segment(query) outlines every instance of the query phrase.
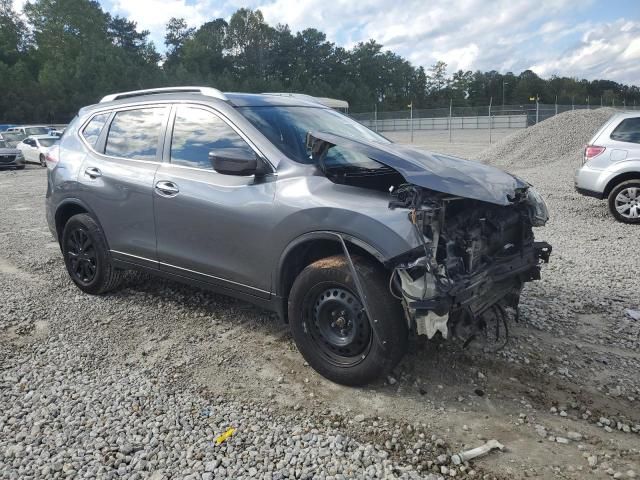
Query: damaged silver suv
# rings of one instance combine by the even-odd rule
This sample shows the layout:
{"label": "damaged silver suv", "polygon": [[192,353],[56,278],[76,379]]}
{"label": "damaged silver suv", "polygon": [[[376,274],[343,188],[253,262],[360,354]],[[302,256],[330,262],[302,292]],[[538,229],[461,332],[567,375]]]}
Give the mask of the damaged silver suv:
{"label": "damaged silver suv", "polygon": [[277,312],[289,325],[300,352],[313,368],[336,383],[362,385],[388,373],[404,355],[410,334],[459,338],[466,342],[501,327],[508,313],[516,310],[524,283],[539,278],[541,264],[548,261],[551,246],[534,240],[532,227],[543,226],[549,217],[544,201],[529,184],[503,171],[474,162],[398,146],[347,117],[312,100],[268,94],[228,94],[206,87],[182,87],[111,94],[97,104],[81,109],[50,156],[50,163],[57,162],[48,173],[47,220],[61,247],[69,277],[84,293],[101,294],[116,288],[125,269],[140,269],[244,299]]}

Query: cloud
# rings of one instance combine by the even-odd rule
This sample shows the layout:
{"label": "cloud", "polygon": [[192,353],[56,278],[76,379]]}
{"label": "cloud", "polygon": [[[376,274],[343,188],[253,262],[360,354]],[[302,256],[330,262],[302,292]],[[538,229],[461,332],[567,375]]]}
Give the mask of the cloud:
{"label": "cloud", "polygon": [[542,76],[558,75],[577,76],[591,78],[611,79],[624,83],[639,85],[640,71],[640,22],[621,19],[616,21],[596,25],[584,32],[580,41],[568,48],[560,54],[532,65],[531,69]]}
{"label": "cloud", "polygon": [[221,12],[208,3],[210,2],[199,2],[191,3],[185,0],[111,0],[111,6],[110,11],[136,21],[140,29],[149,30],[154,34],[164,36],[164,29],[166,24],[171,17],[184,18],[189,25],[198,26],[205,22],[211,18],[216,18]]}

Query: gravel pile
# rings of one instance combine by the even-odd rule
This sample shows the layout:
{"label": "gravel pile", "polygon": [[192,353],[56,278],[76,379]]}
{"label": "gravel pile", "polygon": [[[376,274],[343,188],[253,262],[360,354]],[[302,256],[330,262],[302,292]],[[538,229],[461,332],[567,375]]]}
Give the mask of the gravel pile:
{"label": "gravel pile", "polygon": [[550,118],[532,127],[520,130],[504,139],[477,155],[476,159],[483,162],[506,168],[518,167],[522,168],[545,165],[552,162],[561,157],[576,157],[582,154],[583,147],[603,124],[617,110],[610,108],[601,108],[593,110],[578,110],[565,112]]}

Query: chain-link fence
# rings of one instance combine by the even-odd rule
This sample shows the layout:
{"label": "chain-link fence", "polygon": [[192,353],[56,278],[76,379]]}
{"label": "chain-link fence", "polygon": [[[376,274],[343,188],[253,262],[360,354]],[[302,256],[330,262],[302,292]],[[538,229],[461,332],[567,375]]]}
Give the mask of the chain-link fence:
{"label": "chain-link fence", "polygon": [[[529,104],[523,105],[460,107],[429,109],[408,109],[400,111],[356,113],[350,115],[356,120],[371,129],[379,132],[421,130],[493,129],[503,129],[526,128],[560,113],[572,110],[601,108],[599,105],[567,105],[545,104]],[[640,110],[640,106],[630,106],[616,107],[625,110]]]}

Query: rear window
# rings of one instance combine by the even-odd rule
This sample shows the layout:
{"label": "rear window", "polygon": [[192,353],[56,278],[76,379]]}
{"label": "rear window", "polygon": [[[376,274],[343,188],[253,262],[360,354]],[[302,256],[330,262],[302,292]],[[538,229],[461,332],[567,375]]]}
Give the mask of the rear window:
{"label": "rear window", "polygon": [[129,110],[117,112],[110,126],[105,148],[105,154],[117,157],[139,160],[155,160],[158,146],[160,132],[166,109],[162,108],[145,108],[143,109]]}
{"label": "rear window", "polygon": [[105,124],[109,117],[109,113],[103,113],[97,115],[93,117],[89,123],[87,124],[82,132],[82,134],[85,139],[90,146],[95,146],[96,143]]}
{"label": "rear window", "polygon": [[640,118],[627,118],[622,121],[614,130],[611,134],[610,138],[613,140],[640,144]]}
{"label": "rear window", "polygon": [[45,127],[26,127],[24,130],[27,135],[45,135],[49,133],[49,128]]}
{"label": "rear window", "polygon": [[57,138],[42,138],[37,141],[39,142],[41,146],[48,147],[49,147],[55,144],[58,140]]}

